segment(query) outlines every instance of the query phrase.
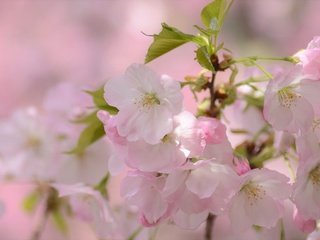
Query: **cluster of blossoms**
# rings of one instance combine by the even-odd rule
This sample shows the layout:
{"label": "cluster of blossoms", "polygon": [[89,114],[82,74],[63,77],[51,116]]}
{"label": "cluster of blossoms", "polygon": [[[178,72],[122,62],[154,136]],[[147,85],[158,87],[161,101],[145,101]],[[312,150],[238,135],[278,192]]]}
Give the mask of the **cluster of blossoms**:
{"label": "cluster of blossoms", "polygon": [[293,187],[292,199],[296,206],[301,217],[306,220],[312,219],[317,220],[320,216],[320,207],[319,203],[320,197],[320,160],[319,156],[320,144],[319,132],[320,100],[318,95],[320,91],[320,77],[319,72],[320,50],[320,37],[315,37],[309,44],[306,50],[299,52],[296,56],[301,62],[296,65],[287,73],[283,73],[271,81],[268,85],[265,95],[264,117],[270,123],[275,130],[290,133],[295,139],[295,144],[299,160],[296,176],[296,180]]}
{"label": "cluster of blossoms", "polygon": [[[91,98],[76,85],[69,83],[62,83],[51,89],[45,98],[41,106],[32,106],[20,109],[0,121],[0,174],[1,181],[14,181],[20,183],[33,183],[36,187],[25,200],[28,212],[37,206],[30,206],[34,201],[45,205],[54,203],[55,209],[44,208],[43,215],[49,215],[54,212],[67,218],[70,211],[65,209],[68,203],[73,214],[77,218],[91,224],[98,236],[109,239],[125,239],[139,227],[134,218],[136,210],[126,206],[115,206],[117,211],[111,208],[98,187],[100,182],[108,172],[108,160],[111,155],[111,146],[102,141],[96,142],[81,152],[73,154],[68,153],[74,146],[78,140],[79,134],[83,129],[82,125],[74,123],[82,120],[91,111],[89,107],[93,105]],[[1,204],[1,213],[6,208]],[[35,233],[41,230],[35,228]]]}
{"label": "cluster of blossoms", "polygon": [[[280,173],[266,169],[257,169],[251,170],[247,161],[235,158],[226,134],[226,127],[218,119],[207,117],[196,118],[193,114],[182,110],[182,98],[179,83],[166,76],[158,76],[144,65],[133,64],[129,67],[123,76],[109,80],[105,86],[105,98],[108,103],[118,108],[119,112],[114,116],[110,116],[105,112],[99,112],[99,118],[103,121],[108,138],[112,142],[116,161],[118,165],[125,164],[130,170],[122,183],[121,194],[129,203],[135,205],[139,210],[140,222],[145,226],[152,226],[169,219],[182,228],[192,229],[197,227],[206,220],[210,213],[216,215],[228,214],[235,230],[245,230],[255,225],[269,228],[275,226],[282,215],[281,206],[284,200],[290,197],[291,189],[288,178]],[[116,167],[112,164],[114,169],[121,169],[121,165]]]}
{"label": "cluster of blossoms", "polygon": [[[280,72],[274,77],[262,68],[269,81],[261,103],[255,97],[259,81],[254,78],[240,82],[234,81],[238,71],[236,64],[243,62],[248,65],[257,66],[258,56],[238,60],[227,54],[218,55],[223,46],[209,43],[219,32],[216,25],[221,23],[232,2],[222,15],[219,12],[224,4],[217,0],[204,8],[202,16],[206,29],[196,26],[201,33],[197,36],[185,34],[165,24],[161,33],[154,36],[155,41],[164,36],[166,52],[158,52],[159,42],[151,46],[147,55],[146,63],[184,43],[192,41],[197,44],[196,58],[203,68],[211,72],[211,77],[201,74],[193,79],[181,83],[166,75],[158,75],[144,64],[133,64],[120,76],[107,81],[104,88],[86,95],[73,85],[61,84],[49,92],[41,106],[31,107],[16,111],[9,118],[0,120],[0,180],[32,181],[36,189],[25,199],[28,210],[34,202],[41,201],[45,205],[43,215],[59,214],[67,219],[70,212],[79,219],[91,224],[98,237],[103,240],[150,239],[151,229],[165,223],[189,230],[197,229],[201,224],[206,222],[206,239],[211,239],[212,223],[215,218],[227,218],[235,240],[251,232],[255,239],[265,239],[262,233],[270,231],[276,232],[276,237],[283,236],[285,231],[285,220],[289,211],[291,221],[312,240],[317,238],[320,234],[316,229],[320,214],[320,99],[317,95],[320,91],[320,37],[315,37],[306,49],[285,60],[294,63],[288,71]],[[240,109],[240,104],[251,102],[263,115],[266,126],[238,146],[233,146],[227,119],[222,119],[228,106]],[[210,96],[199,104],[204,110],[194,114],[184,110],[182,88],[189,85],[195,94],[209,88]],[[265,161],[283,157],[292,171],[291,179],[284,174],[267,167]],[[120,195],[126,203],[112,204],[112,191],[108,186],[109,178],[121,177]],[[218,85],[215,81],[218,71],[231,70],[229,83]],[[217,16],[207,17],[215,12],[207,9],[219,3]],[[238,87],[246,85],[255,92],[243,93]],[[290,157],[299,159],[295,167],[290,166]],[[42,229],[36,229],[34,239],[40,239],[37,235]],[[4,207],[0,201],[0,215]],[[250,125],[256,118],[245,123]],[[174,43],[170,47],[170,36]],[[279,144],[274,140],[280,137]]]}
{"label": "cluster of blossoms", "polygon": [[[123,75],[109,80],[104,86],[104,100],[118,110],[114,116],[103,110],[92,112],[88,106],[94,105],[88,95],[80,92],[78,88],[69,84],[61,84],[49,92],[42,106],[27,108],[14,112],[10,118],[1,121],[0,140],[7,143],[0,146],[0,171],[2,180],[32,181],[40,184],[36,190],[42,192],[45,188],[47,201],[55,201],[61,205],[68,203],[74,215],[83,220],[92,224],[98,236],[103,239],[125,239],[136,233],[142,240],[150,235],[147,230],[141,230],[136,219],[147,229],[165,222],[174,224],[184,229],[195,229],[211,217],[228,216],[234,233],[248,232],[257,227],[268,229],[278,228],[288,206],[288,201],[295,205],[293,221],[303,232],[312,232],[316,227],[316,220],[320,218],[320,144],[319,125],[320,113],[320,101],[316,94],[320,91],[320,76],[316,70],[320,55],[320,38],[316,37],[306,49],[295,56],[300,61],[286,73],[281,73],[269,82],[265,95],[263,115],[277,133],[282,133],[282,144],[278,146],[280,152],[289,152],[294,137],[297,155],[299,159],[295,183],[291,183],[289,178],[279,172],[263,167],[257,168],[249,164],[248,160],[237,156],[227,136],[227,128],[221,120],[210,116],[195,116],[191,112],[183,111],[183,98],[180,83],[165,75],[159,76],[145,65],[132,64]],[[65,154],[76,144],[79,132],[83,130],[81,125],[74,123],[83,121],[87,115],[97,117],[103,124],[106,136],[102,141],[98,141],[82,151],[75,154]],[[106,185],[108,178],[126,173],[121,183],[121,196],[127,201],[117,210],[110,205]],[[310,235],[310,240],[319,233],[315,232]],[[57,94],[60,99],[56,101]]]}

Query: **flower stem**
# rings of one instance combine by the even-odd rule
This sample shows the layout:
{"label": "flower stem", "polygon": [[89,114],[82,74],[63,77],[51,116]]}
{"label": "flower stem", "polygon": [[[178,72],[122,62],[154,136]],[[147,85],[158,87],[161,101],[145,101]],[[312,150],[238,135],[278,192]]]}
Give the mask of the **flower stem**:
{"label": "flower stem", "polygon": [[210,213],[209,214],[206,221],[205,234],[205,240],[212,240],[212,236],[213,228],[214,221],[216,217],[216,216]]}
{"label": "flower stem", "polygon": [[251,56],[247,57],[238,59],[234,59],[233,62],[237,63],[238,62],[245,62],[249,60],[254,61],[262,60],[267,61],[283,61],[293,63],[297,63],[297,59],[293,57],[266,57],[254,56]]}
{"label": "flower stem", "polygon": [[50,211],[48,208],[48,203],[46,202],[45,210],[42,217],[41,218],[33,232],[31,236],[30,240],[40,240],[45,228],[47,222],[49,217]]}
{"label": "flower stem", "polygon": [[212,117],[216,117],[217,113],[216,112],[215,99],[216,101],[215,95],[215,91],[214,87],[215,79],[216,74],[214,73],[212,73],[212,77],[210,82],[209,83],[208,88],[209,86],[210,98],[210,116]]}

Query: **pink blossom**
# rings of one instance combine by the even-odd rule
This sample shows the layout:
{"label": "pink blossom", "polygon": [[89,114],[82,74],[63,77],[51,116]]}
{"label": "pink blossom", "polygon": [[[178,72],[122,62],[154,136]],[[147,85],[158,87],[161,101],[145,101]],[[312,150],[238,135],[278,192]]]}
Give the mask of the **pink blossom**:
{"label": "pink blossom", "polygon": [[126,138],[120,136],[116,126],[116,119],[112,116],[110,116],[108,112],[101,110],[97,113],[97,116],[99,119],[104,125],[106,134],[109,139],[113,142],[120,145],[125,145],[126,143]]}
{"label": "pink blossom", "polygon": [[269,82],[265,93],[264,116],[267,121],[272,125],[275,130],[281,130],[288,131],[292,133],[303,132],[308,131],[312,124],[315,112],[318,112],[320,107],[320,98],[317,97],[320,90],[320,82],[311,80],[306,75],[302,75],[300,67],[296,66],[292,71],[286,74],[281,74]]}
{"label": "pink blossom", "polygon": [[104,144],[111,147],[110,148],[110,156],[108,160],[108,169],[111,175],[116,175],[120,173],[124,168],[124,162],[126,158],[127,160],[128,152],[127,141],[125,137],[120,136],[116,127],[115,117],[109,115],[109,113],[105,111],[98,111],[97,116],[102,123],[104,124],[104,128],[106,133],[107,139]]}
{"label": "pink blossom", "polygon": [[69,185],[57,184],[51,184],[59,193],[59,197],[68,197],[73,213],[78,217],[84,221],[88,222],[92,225],[96,232],[98,236],[103,238],[112,236],[112,235],[115,230],[115,224],[114,219],[107,203],[100,194],[100,193],[82,184]]}
{"label": "pink blossom", "polygon": [[307,49],[301,51],[296,54],[296,55],[300,60],[303,67],[303,73],[310,76],[312,79],[319,80],[320,78],[320,36],[317,36],[313,38],[313,39],[308,45]]}
{"label": "pink blossom", "polygon": [[200,145],[201,137],[199,130],[195,127],[196,119],[191,113],[185,111],[174,117],[174,130],[164,136],[160,143],[156,144],[149,144],[143,140],[127,143],[128,150],[128,154],[126,162],[128,166],[142,171],[153,172],[155,171],[160,172],[169,172],[173,169],[185,163],[187,158],[193,154],[202,150]]}
{"label": "pink blossom", "polygon": [[174,203],[176,211],[172,214],[172,218],[177,225],[184,228],[190,229],[198,227],[206,218],[209,212],[213,212],[215,214],[222,214],[226,207],[230,199],[237,190],[239,184],[238,177],[234,171],[229,166],[215,163],[209,159],[205,161],[199,161],[195,163],[189,163],[173,172],[168,175],[163,193],[168,201]]}
{"label": "pink blossom", "polygon": [[299,134],[296,138],[296,146],[297,152],[299,156],[300,162],[301,163],[312,157],[314,155],[320,154],[320,144],[319,146],[320,141],[320,137],[317,132],[319,132],[319,127],[314,125],[313,127],[306,132]]}
{"label": "pink blossom", "polygon": [[296,182],[294,184],[294,189],[292,198],[299,212],[303,217],[307,219],[311,218],[312,219],[316,219],[320,218],[320,204],[319,206],[320,198],[320,160],[319,155],[312,156],[301,164],[298,169]]}
{"label": "pink blossom", "polygon": [[116,125],[120,136],[126,137],[128,141],[136,141],[142,139],[151,144],[159,143],[164,136],[173,130],[173,116],[181,111],[182,107],[182,95],[179,83],[167,76],[157,76],[154,72],[144,65],[133,64],[126,70],[125,74],[117,78],[111,79],[105,84],[105,98],[108,103],[118,108],[119,112],[116,116]]}
{"label": "pink blossom", "polygon": [[60,145],[57,140],[56,137],[47,124],[42,115],[35,107],[30,107],[28,108],[15,111],[10,117],[0,122],[0,148],[1,162],[0,160],[1,170],[0,171],[2,175],[13,177],[18,177],[24,179],[52,180],[56,176],[59,166],[59,155]]}
{"label": "pink blossom", "polygon": [[294,217],[294,222],[299,229],[303,232],[308,233],[310,233],[316,229],[316,220],[312,219],[305,219],[295,208],[293,219]]}
{"label": "pink blossom", "polygon": [[228,164],[232,167],[233,151],[231,145],[227,137],[226,133],[226,129],[225,125],[215,118],[201,117],[198,120],[197,125],[201,130],[203,145],[204,146],[203,151],[200,157],[206,159],[210,159],[214,158],[218,162],[224,164]]}
{"label": "pink blossom", "polygon": [[127,175],[123,180],[121,184],[121,195],[128,203],[133,205],[137,207],[139,212],[139,219],[142,224],[147,227],[156,225],[166,219],[170,215],[171,207],[167,201],[163,198],[162,192],[165,182],[165,176],[163,175],[158,176],[152,173],[145,173],[138,171],[130,171]]}
{"label": "pink blossom", "polygon": [[269,228],[275,226],[278,221],[282,216],[282,207],[283,201],[289,197],[291,189],[288,183],[289,179],[280,173],[266,169],[254,169],[241,176],[242,178],[242,187],[232,200],[229,215],[233,229],[237,231],[243,231],[249,228],[253,225]]}
{"label": "pink blossom", "polygon": [[92,101],[90,96],[84,92],[82,88],[76,85],[69,82],[63,82],[51,88],[47,93],[43,101],[43,107],[46,113],[45,116],[48,123],[53,130],[58,134],[62,136],[74,137],[75,139],[78,135],[82,128],[82,125],[78,124],[74,124],[74,121],[79,119],[87,115],[89,111],[88,107],[93,105]]}
{"label": "pink blossom", "polygon": [[320,231],[315,231],[310,234],[308,236],[307,240],[320,240]]}
{"label": "pink blossom", "polygon": [[109,168],[109,162],[112,155],[112,148],[111,143],[107,141],[99,141],[93,144],[88,147],[80,154],[66,154],[60,153],[61,162],[60,165],[59,170],[55,178],[56,182],[67,184],[74,184],[80,182],[87,184],[94,185],[98,183],[106,174]]}
{"label": "pink blossom", "polygon": [[233,161],[234,167],[236,172],[239,176],[244,174],[251,170],[251,168],[249,163],[247,159],[245,159],[234,157]]}

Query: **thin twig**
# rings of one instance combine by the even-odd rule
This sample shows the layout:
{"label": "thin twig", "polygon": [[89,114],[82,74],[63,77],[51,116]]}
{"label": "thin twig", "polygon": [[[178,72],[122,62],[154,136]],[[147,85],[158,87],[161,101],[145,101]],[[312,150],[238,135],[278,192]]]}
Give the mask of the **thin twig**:
{"label": "thin twig", "polygon": [[206,221],[205,236],[205,240],[212,240],[212,236],[213,228],[214,221],[216,217],[216,216],[210,213],[209,213],[208,217]]}
{"label": "thin twig", "polygon": [[47,222],[49,217],[50,212],[47,207],[47,203],[46,202],[45,210],[42,217],[38,223],[36,227],[33,232],[31,237],[30,240],[40,240],[45,228]]}

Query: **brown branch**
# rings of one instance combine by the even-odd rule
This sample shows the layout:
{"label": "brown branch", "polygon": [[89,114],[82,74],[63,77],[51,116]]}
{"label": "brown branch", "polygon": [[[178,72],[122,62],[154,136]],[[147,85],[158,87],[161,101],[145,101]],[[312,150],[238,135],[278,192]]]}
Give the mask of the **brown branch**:
{"label": "brown branch", "polygon": [[210,213],[209,214],[206,221],[205,234],[205,240],[212,240],[213,227],[214,221],[216,217],[216,216]]}
{"label": "brown branch", "polygon": [[32,234],[30,238],[30,240],[40,240],[46,225],[46,223],[47,223],[50,211],[49,212],[47,208],[46,209],[44,212],[42,217],[38,223]]}

